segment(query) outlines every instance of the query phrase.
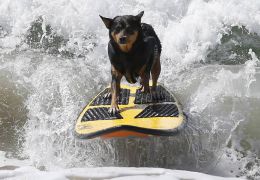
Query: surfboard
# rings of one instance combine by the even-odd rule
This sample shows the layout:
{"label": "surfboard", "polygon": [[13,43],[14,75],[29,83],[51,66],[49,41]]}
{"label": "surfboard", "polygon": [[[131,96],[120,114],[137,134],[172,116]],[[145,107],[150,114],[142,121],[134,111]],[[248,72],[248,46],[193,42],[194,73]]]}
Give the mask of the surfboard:
{"label": "surfboard", "polygon": [[179,132],[187,123],[180,104],[174,95],[162,85],[158,85],[154,94],[140,92],[141,91],[138,86],[132,86],[125,84],[121,84],[120,94],[118,100],[120,111],[120,113],[113,115],[108,112],[111,102],[111,97],[105,98],[105,94],[110,91],[109,87],[106,88],[93,98],[80,114],[76,122],[75,131],[76,136],[80,138],[86,139],[98,137],[106,138],[123,137],[132,136],[145,137],[153,135],[162,136],[172,136]]}

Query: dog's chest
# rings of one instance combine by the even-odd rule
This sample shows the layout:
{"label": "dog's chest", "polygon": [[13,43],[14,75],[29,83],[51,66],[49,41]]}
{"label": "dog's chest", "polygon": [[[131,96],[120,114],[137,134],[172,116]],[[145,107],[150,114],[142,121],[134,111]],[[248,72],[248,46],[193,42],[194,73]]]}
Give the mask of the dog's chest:
{"label": "dog's chest", "polygon": [[121,53],[123,54],[118,55],[118,57],[116,61],[112,62],[113,65],[120,70],[123,74],[128,71],[133,72],[137,74],[139,74],[140,69],[146,64],[145,57],[141,53],[129,54],[124,53],[126,54]]}
{"label": "dog's chest", "polygon": [[117,48],[114,47],[111,42],[109,42],[108,49],[109,58],[112,65],[119,71],[123,74],[127,73],[126,72],[130,73],[139,74],[139,73],[142,68],[147,62],[147,52],[146,47],[144,44],[140,44],[137,46],[135,46],[135,49],[128,53],[122,52]]}

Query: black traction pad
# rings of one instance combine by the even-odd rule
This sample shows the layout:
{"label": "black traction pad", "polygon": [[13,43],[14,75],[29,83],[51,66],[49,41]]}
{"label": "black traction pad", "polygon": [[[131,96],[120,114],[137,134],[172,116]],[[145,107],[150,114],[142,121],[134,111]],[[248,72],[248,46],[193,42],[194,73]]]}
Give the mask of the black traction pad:
{"label": "black traction pad", "polygon": [[96,108],[88,109],[85,113],[81,121],[83,122],[85,121],[102,120],[106,120],[121,119],[123,118],[119,113],[114,115],[110,114],[108,111],[109,108],[105,107],[99,107],[101,108]]}
{"label": "black traction pad", "polygon": [[161,86],[157,86],[156,89],[155,93],[153,93],[153,95],[150,93],[143,93],[139,88],[136,92],[135,100],[134,103],[137,104],[157,103],[168,102],[175,102],[174,98],[172,96],[166,89]]}
{"label": "black traction pad", "polygon": [[142,118],[159,117],[177,117],[179,114],[177,106],[174,104],[153,104],[155,105],[150,105],[147,107],[134,118]]}
{"label": "black traction pad", "polygon": [[[91,106],[104,105],[110,105],[111,103],[111,97],[107,98],[104,97],[105,94],[110,92],[110,88],[105,89],[97,98],[96,96],[95,100],[91,103]],[[128,89],[120,89],[120,95],[118,100],[118,104],[123,105],[127,105],[129,101],[130,90]]]}

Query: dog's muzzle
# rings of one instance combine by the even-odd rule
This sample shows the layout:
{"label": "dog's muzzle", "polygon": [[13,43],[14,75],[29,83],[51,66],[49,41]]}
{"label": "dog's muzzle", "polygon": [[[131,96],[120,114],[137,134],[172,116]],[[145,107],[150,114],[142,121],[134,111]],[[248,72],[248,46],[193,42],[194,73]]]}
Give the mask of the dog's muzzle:
{"label": "dog's muzzle", "polygon": [[127,42],[127,36],[123,36],[119,38],[119,43],[122,44],[126,44]]}

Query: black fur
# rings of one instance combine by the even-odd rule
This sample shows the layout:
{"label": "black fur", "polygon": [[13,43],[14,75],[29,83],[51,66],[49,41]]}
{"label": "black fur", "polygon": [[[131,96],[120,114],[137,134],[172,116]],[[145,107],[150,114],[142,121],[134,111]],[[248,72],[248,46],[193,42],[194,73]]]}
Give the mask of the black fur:
{"label": "black fur", "polygon": [[142,12],[135,16],[129,15],[122,16],[118,16],[113,19],[107,18],[100,16],[102,20],[106,26],[109,30],[109,34],[110,40],[108,44],[108,53],[111,64],[112,64],[111,69],[112,80],[111,85],[111,96],[112,94],[111,106],[109,112],[113,114],[119,112],[119,106],[118,108],[117,97],[119,96],[120,86],[120,82],[123,75],[129,83],[136,83],[138,75],[141,77],[141,91],[145,93],[149,93],[149,84],[150,74],[152,74],[152,85],[151,92],[154,92],[156,90],[157,82],[161,69],[160,60],[161,48],[161,44],[159,39],[151,25],[140,22],[144,12]]}
{"label": "black fur", "polygon": [[[161,53],[161,44],[159,39],[151,25],[144,23],[142,23],[134,18],[137,16],[127,16],[118,16],[113,19],[110,23],[109,34],[110,40],[108,44],[108,53],[111,63],[120,73],[124,75],[129,83],[136,83],[136,78],[140,75],[138,74],[140,70],[145,64],[148,64],[146,71],[150,71],[152,63],[153,63],[155,46],[157,46],[159,54]],[[131,50],[127,53],[120,50],[117,44],[112,37],[111,33],[117,30],[118,25],[125,27],[130,27],[138,31],[138,37]]]}

